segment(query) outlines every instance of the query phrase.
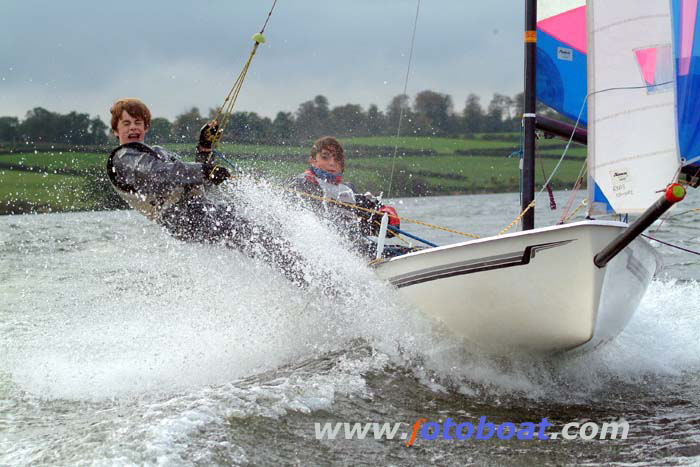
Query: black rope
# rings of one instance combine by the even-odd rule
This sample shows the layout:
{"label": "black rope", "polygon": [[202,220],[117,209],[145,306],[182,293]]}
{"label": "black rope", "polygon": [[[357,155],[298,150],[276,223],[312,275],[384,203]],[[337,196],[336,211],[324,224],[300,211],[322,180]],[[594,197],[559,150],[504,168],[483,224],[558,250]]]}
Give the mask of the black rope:
{"label": "black rope", "polygon": [[641,236],[646,238],[674,248],[690,253],[697,255],[700,255],[700,252],[695,251],[678,246],[658,239],[647,235],[645,234],[641,234]]}

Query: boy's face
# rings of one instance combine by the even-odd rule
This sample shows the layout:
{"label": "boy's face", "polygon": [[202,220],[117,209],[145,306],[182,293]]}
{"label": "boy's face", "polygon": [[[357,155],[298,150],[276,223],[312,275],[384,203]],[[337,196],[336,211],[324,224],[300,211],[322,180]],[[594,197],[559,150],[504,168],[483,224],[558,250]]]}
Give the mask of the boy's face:
{"label": "boy's face", "polygon": [[145,123],[141,118],[132,116],[124,109],[117,123],[117,129],[112,131],[119,140],[120,144],[124,144],[132,142],[144,142],[145,135],[148,129],[145,127]]}
{"label": "boy's face", "polygon": [[341,162],[337,157],[334,149],[323,149],[315,154],[317,155],[309,160],[311,166],[337,175],[342,172],[342,166]]}

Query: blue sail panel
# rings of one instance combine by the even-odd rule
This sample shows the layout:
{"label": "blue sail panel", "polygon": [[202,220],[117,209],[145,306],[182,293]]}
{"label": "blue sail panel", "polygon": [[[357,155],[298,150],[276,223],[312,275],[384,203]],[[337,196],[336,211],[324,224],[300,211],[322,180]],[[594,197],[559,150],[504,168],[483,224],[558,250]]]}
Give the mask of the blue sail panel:
{"label": "blue sail panel", "polygon": [[537,98],[543,103],[576,122],[581,112],[580,126],[587,126],[587,108],[581,109],[587,93],[587,56],[583,53],[565,43],[538,29],[537,44]]}
{"label": "blue sail panel", "polygon": [[593,199],[589,211],[591,214],[595,214],[599,215],[604,214],[610,214],[614,213],[614,210],[610,204],[607,198],[597,183],[590,176],[588,182],[588,183],[593,185]]}
{"label": "blue sail panel", "polygon": [[677,115],[679,151],[684,165],[700,168],[700,22],[698,0],[672,0],[672,8],[674,39],[674,54],[676,70]]}

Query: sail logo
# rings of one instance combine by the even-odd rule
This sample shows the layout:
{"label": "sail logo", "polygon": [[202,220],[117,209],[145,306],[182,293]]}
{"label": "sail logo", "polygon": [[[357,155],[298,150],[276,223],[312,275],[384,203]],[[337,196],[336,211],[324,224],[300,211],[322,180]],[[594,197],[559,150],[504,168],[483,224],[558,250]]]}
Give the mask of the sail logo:
{"label": "sail logo", "polygon": [[616,198],[631,196],[634,192],[632,188],[632,180],[627,168],[622,169],[610,170],[612,190]]}
{"label": "sail logo", "polygon": [[557,47],[557,58],[560,60],[569,61],[573,61],[573,51],[571,48],[561,47]]}

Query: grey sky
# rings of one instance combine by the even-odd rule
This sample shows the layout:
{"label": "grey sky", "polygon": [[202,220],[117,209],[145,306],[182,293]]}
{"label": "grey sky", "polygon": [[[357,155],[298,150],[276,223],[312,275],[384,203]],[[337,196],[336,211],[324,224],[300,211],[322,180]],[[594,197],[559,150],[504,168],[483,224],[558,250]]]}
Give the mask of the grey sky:
{"label": "grey sky", "polygon": [[[224,0],[189,1],[173,0],[110,1],[96,0],[0,0],[0,115],[24,116],[27,110],[39,106],[58,112],[76,110],[107,119],[110,104],[118,97],[141,97],[152,109],[154,116],[172,117],[194,105],[203,112],[220,105],[252,48],[251,35],[261,27],[273,0],[244,1]],[[265,34],[267,40],[254,59],[236,108],[272,117],[278,110],[295,111],[300,103],[323,93],[333,106],[353,102],[366,108],[371,102],[384,109],[392,97],[402,92],[417,0],[279,0]],[[456,110],[461,110],[470,91],[480,95],[485,105],[495,91],[511,95],[522,90],[522,58],[523,2],[519,0],[422,0],[408,94],[412,96],[425,89],[451,94]]]}

